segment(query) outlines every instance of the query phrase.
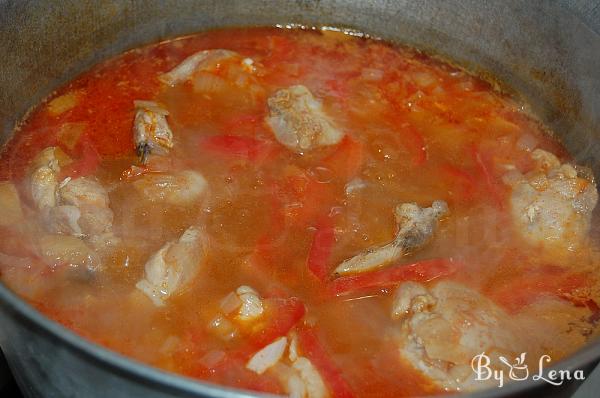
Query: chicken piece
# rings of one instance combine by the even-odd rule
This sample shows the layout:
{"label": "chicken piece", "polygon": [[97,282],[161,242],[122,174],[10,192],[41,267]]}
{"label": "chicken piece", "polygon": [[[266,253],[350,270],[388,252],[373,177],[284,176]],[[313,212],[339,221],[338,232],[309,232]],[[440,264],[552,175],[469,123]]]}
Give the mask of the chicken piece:
{"label": "chicken piece", "polygon": [[56,155],[57,147],[48,147],[41,151],[32,162],[32,171],[30,177],[30,191],[33,202],[38,210],[48,207],[52,207],[56,205],[56,201],[58,184],[58,174],[60,170],[59,161]]}
{"label": "chicken piece", "polygon": [[156,306],[163,306],[168,298],[175,293],[181,291],[198,274],[202,267],[206,256],[206,240],[203,232],[197,227],[192,226],[187,229],[177,241],[170,241],[149,258],[145,265],[145,277],[137,283],[136,287],[146,294]]}
{"label": "chicken piece", "polygon": [[517,171],[513,171],[504,177],[505,183],[512,187],[510,206],[513,222],[517,230],[526,241],[533,244],[544,244],[571,249],[576,247],[585,240],[589,231],[592,212],[598,201],[598,194],[594,182],[590,179],[580,176],[576,168],[568,164],[563,164],[552,154],[541,149],[537,149],[532,152],[532,157],[535,162],[535,169],[523,176]]}
{"label": "chicken piece", "polygon": [[277,140],[289,149],[298,153],[303,153],[319,147],[338,144],[345,135],[323,111],[321,102],[314,98],[311,92],[305,86],[297,85],[275,92],[268,100],[270,115],[266,118],[266,122],[271,128]]}
{"label": "chicken piece", "polygon": [[239,58],[239,54],[233,51],[222,49],[212,49],[197,52],[187,58],[172,70],[167,73],[160,75],[158,79],[166,84],[172,86],[187,80],[194,75],[194,73],[213,69],[218,66],[219,63],[227,59],[238,56]]}
{"label": "chicken piece", "polygon": [[203,197],[208,185],[206,180],[200,173],[189,170],[171,173],[154,173],[144,174],[133,182],[134,188],[145,198],[154,201],[165,202],[169,204],[185,206],[198,201]]}
{"label": "chicken piece", "polygon": [[30,177],[31,197],[40,214],[46,228],[52,233],[67,234],[78,236],[92,236],[110,232],[112,231],[113,214],[109,207],[108,195],[104,187],[94,179],[89,177],[81,177],[73,179],[68,177],[59,184],[57,179],[60,171],[59,160],[68,161],[68,157],[57,147],[48,147],[39,153],[32,163],[32,172]]}
{"label": "chicken piece", "polygon": [[63,206],[48,207],[44,212],[43,220],[46,227],[50,232],[60,234],[71,235],[79,237],[83,237],[84,233],[79,225],[79,221],[81,217],[81,212],[76,206],[68,205],[61,205]]}
{"label": "chicken piece", "polygon": [[38,246],[39,255],[48,266],[66,265],[77,268],[82,267],[90,271],[96,271],[100,266],[100,262],[97,255],[94,250],[83,241],[73,236],[52,234],[43,236],[39,239]]}
{"label": "chicken piece", "polygon": [[143,164],[147,162],[148,157],[151,153],[159,155],[166,155],[173,146],[173,134],[166,119],[169,112],[154,102],[148,101],[134,101],[136,112],[133,129],[134,141],[136,152]]}
{"label": "chicken piece", "polygon": [[87,206],[104,207],[108,207],[109,201],[108,195],[105,188],[100,183],[94,179],[89,177],[81,177],[73,179],[68,178],[61,183],[59,188],[60,202],[80,208]]}
{"label": "chicken piece", "polygon": [[431,239],[439,219],[448,212],[448,207],[445,201],[434,201],[431,207],[423,208],[413,203],[405,203],[396,207],[395,216],[398,229],[395,239],[390,243],[381,247],[367,250],[343,262],[335,269],[334,274],[341,275],[365,272],[382,267],[398,259],[410,251],[420,248]]}
{"label": "chicken piece", "polygon": [[589,339],[594,337],[595,328],[590,318],[596,314],[584,305],[575,305],[571,302],[551,295],[542,295],[519,311],[514,317],[520,326],[521,333],[535,336],[543,348],[543,352],[551,356],[554,361],[572,353],[572,348],[583,346]]}
{"label": "chicken piece", "polygon": [[496,380],[480,381],[475,379],[475,374],[471,366],[474,356],[484,353],[491,358],[490,368],[495,369],[502,367],[501,356],[510,361],[522,352],[527,352],[528,357],[535,361],[539,358],[535,343],[530,335],[521,333],[521,329],[513,321],[509,315],[491,301],[474,290],[453,282],[441,281],[429,289],[415,282],[405,282],[398,287],[395,293],[392,317],[400,320],[400,330],[397,337],[401,356],[414,367],[430,378],[436,385],[449,390],[468,390],[481,389],[495,384]]}
{"label": "chicken piece", "polygon": [[57,202],[55,207],[47,208],[44,214],[44,218],[47,227],[51,232],[79,236],[90,237],[112,232],[113,213],[109,206],[109,199],[105,188],[97,181],[88,177],[81,177],[74,179],[68,178],[61,182],[57,194]]}

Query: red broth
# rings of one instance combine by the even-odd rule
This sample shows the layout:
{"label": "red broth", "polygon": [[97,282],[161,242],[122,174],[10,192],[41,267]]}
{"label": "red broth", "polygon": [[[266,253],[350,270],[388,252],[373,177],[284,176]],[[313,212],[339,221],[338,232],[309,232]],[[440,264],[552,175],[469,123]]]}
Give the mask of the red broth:
{"label": "red broth", "polygon": [[[307,344],[318,344],[310,350],[331,395],[351,394],[362,397],[411,396],[443,391],[398,355],[393,336],[397,323],[390,318],[391,294],[401,280],[410,279],[430,283],[443,279],[456,280],[483,293],[511,314],[546,295],[576,296],[567,285],[583,278],[586,290],[571,301],[573,314],[589,316],[548,350],[555,360],[576,350],[596,333],[592,317],[597,299],[597,256],[592,242],[566,254],[547,253],[523,242],[511,226],[508,205],[509,190],[501,180],[507,164],[525,171],[532,166],[530,141],[567,162],[569,154],[516,100],[495,90],[489,83],[441,61],[403,47],[334,32],[253,28],[216,30],[132,50],[100,64],[67,84],[29,114],[6,145],[0,160],[0,177],[16,185],[24,220],[0,228],[0,275],[3,282],[48,316],[90,340],[151,365],[183,375],[235,387],[277,393],[286,391],[270,371],[258,376],[244,367],[249,355],[290,330]],[[103,259],[102,271],[78,274],[70,264],[49,264],[40,257],[38,243],[44,227],[36,221],[26,182],[31,160],[47,146],[59,146],[73,161],[61,171],[63,177],[94,176],[108,189],[116,234],[123,241]],[[134,192],[135,175],[126,175],[131,165],[139,165],[133,141],[134,100],[152,100],[165,105],[176,142],[163,166],[172,171],[192,168],[202,173],[209,184],[207,200],[185,206],[158,204]],[[362,250],[390,242],[395,233],[394,206],[411,201],[429,206],[433,200],[445,200],[451,213],[441,221],[431,243],[398,261],[413,267],[354,280],[333,280],[331,273],[338,263]],[[268,113],[267,98],[277,89],[297,84],[308,87],[346,136],[341,142],[300,156],[279,144],[264,120]],[[157,307],[135,288],[149,256],[192,224],[201,224],[210,240],[206,263],[191,285],[171,296],[164,307]],[[226,68],[169,88],[157,79],[197,50],[225,48],[253,59],[256,70],[250,89],[236,90]],[[254,330],[241,330],[226,340],[209,326],[218,314],[221,300],[241,285],[252,286],[266,302],[263,323]],[[359,182],[360,187],[350,195],[345,192],[349,181]],[[560,314],[551,313],[560,324]]]}

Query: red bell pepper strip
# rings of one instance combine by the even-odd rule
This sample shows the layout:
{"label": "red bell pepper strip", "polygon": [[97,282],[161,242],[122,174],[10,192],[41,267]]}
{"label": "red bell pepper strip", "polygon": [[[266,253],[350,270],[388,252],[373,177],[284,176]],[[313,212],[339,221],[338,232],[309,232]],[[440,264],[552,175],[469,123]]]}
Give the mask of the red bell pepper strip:
{"label": "red bell pepper strip", "polygon": [[330,273],[328,266],[328,264],[335,241],[334,229],[330,217],[323,217],[317,225],[317,229],[313,237],[312,243],[308,255],[307,264],[309,271],[321,281],[324,282],[328,277]]}
{"label": "red bell pepper strip", "polygon": [[274,152],[275,147],[269,142],[261,141],[251,137],[228,135],[215,135],[217,136],[205,137],[200,140],[200,145],[202,149],[224,156],[230,156],[244,158],[250,160],[264,159]]}
{"label": "red bell pepper strip", "polygon": [[477,183],[475,177],[466,171],[449,164],[443,164],[440,169],[444,176],[446,176],[452,185],[454,192],[457,196],[455,200],[461,203],[469,203],[475,198]]}
{"label": "red bell pepper strip", "polygon": [[340,277],[332,281],[328,288],[329,292],[337,296],[348,293],[370,289],[377,289],[395,286],[404,281],[410,281],[427,282],[435,279],[453,274],[459,267],[459,263],[451,259],[437,258],[433,259],[425,260],[410,264],[399,264],[377,271],[356,275]]}
{"label": "red bell pepper strip", "polygon": [[314,329],[310,328],[301,328],[298,332],[298,342],[303,355],[310,360],[312,364],[316,367],[323,379],[329,389],[330,393],[333,398],[348,398],[355,397],[347,382],[344,378],[341,372],[332,360],[319,339]]}
{"label": "red bell pepper strip", "polygon": [[270,343],[277,338],[281,336],[287,335],[290,330],[302,319],[305,313],[305,307],[300,299],[293,297],[284,299],[278,298],[267,299],[267,310],[265,316],[267,323],[259,330],[251,334],[249,339],[254,347],[258,349],[263,347]]}

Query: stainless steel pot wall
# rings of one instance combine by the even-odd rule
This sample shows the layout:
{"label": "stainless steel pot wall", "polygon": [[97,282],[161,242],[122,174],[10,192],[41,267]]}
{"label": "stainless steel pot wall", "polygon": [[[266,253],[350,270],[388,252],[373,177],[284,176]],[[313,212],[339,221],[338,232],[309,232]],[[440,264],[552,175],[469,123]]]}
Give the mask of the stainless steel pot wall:
{"label": "stainless steel pot wall", "polygon": [[[324,0],[268,1],[264,0],[146,1],[4,1],[0,0],[0,109],[1,143],[8,139],[15,124],[28,110],[55,89],[98,61],[133,47],[171,37],[216,27],[297,23],[315,26],[323,25],[354,28],[383,38],[406,43],[453,59],[467,66],[496,75],[530,102],[535,113],[556,131],[579,161],[591,165],[600,176],[600,38],[572,15],[548,1],[446,1]],[[239,391],[198,383],[148,368],[88,343],[42,316],[0,285],[0,344],[24,392],[30,396],[63,397],[152,397],[181,396],[240,397],[249,395]],[[600,359],[600,345],[596,341],[558,365],[563,369],[586,368]],[[508,386],[504,389],[479,393],[474,396],[494,396],[515,394],[539,386],[532,381]]]}

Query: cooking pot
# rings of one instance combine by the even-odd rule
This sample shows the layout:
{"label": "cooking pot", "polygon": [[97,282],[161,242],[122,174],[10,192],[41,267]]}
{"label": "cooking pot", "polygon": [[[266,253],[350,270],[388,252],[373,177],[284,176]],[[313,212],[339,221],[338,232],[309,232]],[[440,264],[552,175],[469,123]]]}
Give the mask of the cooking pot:
{"label": "cooking pot", "polygon": [[[306,0],[284,1],[251,0],[173,1],[148,0],[62,1],[43,0],[33,1],[0,1],[0,108],[1,144],[9,138],[16,122],[52,91],[103,59],[140,45],[216,27],[255,25],[295,24],[352,28],[379,37],[408,44],[453,60],[457,63],[485,75],[497,76],[506,89],[514,91],[530,104],[532,111],[558,134],[578,162],[589,165],[600,176],[600,37],[573,15],[567,13],[555,3],[546,1],[477,1]],[[0,345],[25,396],[66,397],[250,397],[252,393],[195,381],[153,369],[88,342],[43,316],[0,284]],[[535,392],[548,396],[574,388],[573,383],[557,388],[540,381],[527,380],[498,389],[477,392],[471,397],[530,396]],[[600,359],[600,341],[594,341],[556,365],[557,370],[591,369]],[[600,223],[596,219],[593,229],[600,229]]]}

